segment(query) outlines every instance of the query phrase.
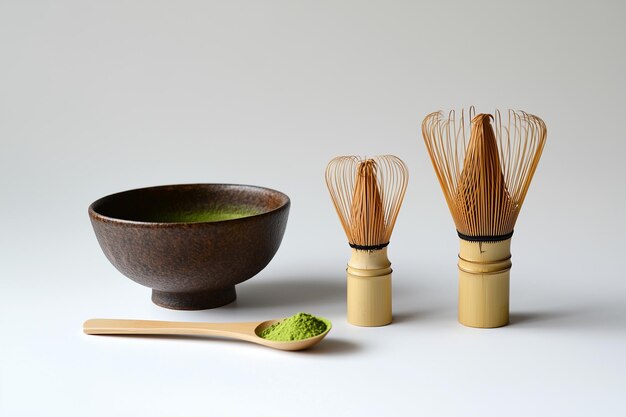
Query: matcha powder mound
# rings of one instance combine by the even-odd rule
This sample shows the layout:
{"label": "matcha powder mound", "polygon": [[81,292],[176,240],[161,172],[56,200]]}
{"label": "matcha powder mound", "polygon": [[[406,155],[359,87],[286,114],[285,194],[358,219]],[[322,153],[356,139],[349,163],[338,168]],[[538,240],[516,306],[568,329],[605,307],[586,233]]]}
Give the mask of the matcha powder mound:
{"label": "matcha powder mound", "polygon": [[325,321],[310,314],[304,313],[298,313],[269,327],[262,331],[261,337],[269,340],[278,341],[286,341],[301,340],[316,336],[326,331],[328,326]]}

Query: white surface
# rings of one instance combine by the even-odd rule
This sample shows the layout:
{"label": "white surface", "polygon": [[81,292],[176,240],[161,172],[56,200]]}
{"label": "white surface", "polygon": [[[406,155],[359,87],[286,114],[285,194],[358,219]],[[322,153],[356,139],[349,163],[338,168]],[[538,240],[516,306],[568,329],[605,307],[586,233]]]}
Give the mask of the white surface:
{"label": "white surface", "polygon": [[[625,187],[623,118],[626,111],[625,5],[621,2],[402,2],[0,1],[0,417],[43,416],[303,415],[548,416],[626,416],[626,287],[623,264]],[[151,305],[148,290],[121,276],[102,255],[88,221],[87,205],[96,198],[125,188],[184,182],[226,182],[259,184],[282,190],[292,197],[292,210],[283,245],[267,269],[238,288],[239,300],[226,308],[197,312],[173,312]],[[468,329],[456,323],[456,240],[454,228],[421,139],[419,125],[427,112],[470,105],[484,111],[512,106],[542,116],[549,127],[548,143],[514,236],[510,327],[491,330]],[[348,326],[344,318],[344,267],[350,253],[322,181],[325,163],[335,155],[393,153],[407,161],[412,177],[389,251],[394,268],[395,324],[384,328],[365,329]],[[288,315],[303,310],[331,318],[335,327],[325,342],[311,352],[285,353],[237,342],[170,338],[90,337],[80,333],[83,320],[94,317],[213,321],[266,319]]]}

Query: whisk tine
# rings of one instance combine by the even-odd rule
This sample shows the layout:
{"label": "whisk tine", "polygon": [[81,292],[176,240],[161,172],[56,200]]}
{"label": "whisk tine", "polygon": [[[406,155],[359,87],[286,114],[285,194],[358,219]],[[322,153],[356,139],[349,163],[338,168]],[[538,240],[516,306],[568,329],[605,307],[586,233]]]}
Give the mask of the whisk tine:
{"label": "whisk tine", "polygon": [[406,190],[408,179],[408,170],[405,164],[397,157],[390,155],[385,155],[364,159],[354,156],[341,156],[330,161],[326,169],[326,183],[336,210],[343,228],[351,244],[362,247],[373,247],[386,244],[389,242]]}
{"label": "whisk tine", "polygon": [[[545,124],[539,117],[520,111],[508,110],[507,120],[503,122],[501,112],[497,109],[493,115],[475,115],[475,108],[470,106],[468,122],[463,109],[457,119],[455,111],[450,111],[446,118],[442,112],[435,112],[427,115],[422,124],[422,131],[426,146],[445,197],[459,233],[469,236],[502,236],[512,233],[523,202],[542,153],[547,134]],[[465,139],[470,131],[469,140]]]}

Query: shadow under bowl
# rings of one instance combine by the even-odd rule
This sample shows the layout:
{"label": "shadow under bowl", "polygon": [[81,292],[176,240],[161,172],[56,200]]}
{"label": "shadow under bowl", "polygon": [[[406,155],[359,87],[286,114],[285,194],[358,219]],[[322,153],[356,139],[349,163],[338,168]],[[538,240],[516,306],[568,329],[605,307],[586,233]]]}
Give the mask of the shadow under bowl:
{"label": "shadow under bowl", "polygon": [[236,300],[235,285],[251,278],[260,272],[272,259],[279,247],[286,228],[290,205],[289,197],[280,192],[258,186],[226,184],[182,184],[136,189],[106,196],[91,204],[88,211],[98,242],[109,261],[124,275],[136,282],[152,289],[152,301],[162,307],[181,310],[197,310],[219,307]]}

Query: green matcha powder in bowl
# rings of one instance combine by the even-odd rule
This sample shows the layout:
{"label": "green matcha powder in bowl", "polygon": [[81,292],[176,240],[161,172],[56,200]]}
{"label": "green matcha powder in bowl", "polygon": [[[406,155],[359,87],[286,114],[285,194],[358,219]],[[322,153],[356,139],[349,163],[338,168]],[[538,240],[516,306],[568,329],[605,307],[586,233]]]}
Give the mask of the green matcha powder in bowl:
{"label": "green matcha powder in bowl", "polygon": [[317,336],[330,330],[332,324],[328,320],[311,315],[307,313],[297,313],[295,315],[280,321],[263,330],[261,333],[262,338],[274,341],[293,341],[306,339]]}

